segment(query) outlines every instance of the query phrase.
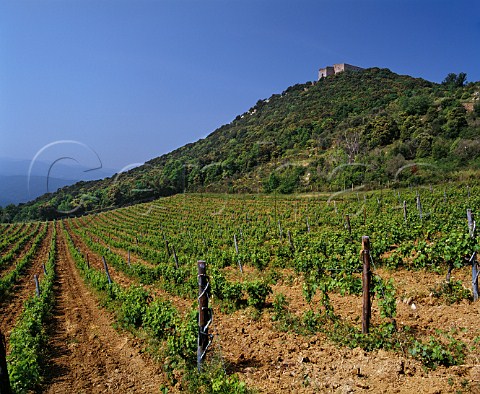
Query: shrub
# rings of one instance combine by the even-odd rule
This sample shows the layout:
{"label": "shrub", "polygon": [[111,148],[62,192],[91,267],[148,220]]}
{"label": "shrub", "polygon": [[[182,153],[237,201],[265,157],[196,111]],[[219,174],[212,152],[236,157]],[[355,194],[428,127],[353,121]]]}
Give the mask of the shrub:
{"label": "shrub", "polygon": [[146,310],[144,321],[144,326],[150,329],[156,338],[163,339],[167,337],[169,333],[173,332],[178,322],[178,312],[171,302],[158,299],[150,304]]}
{"label": "shrub", "polygon": [[247,302],[249,306],[252,306],[258,309],[262,309],[265,305],[265,301],[267,296],[272,293],[271,286],[261,280],[255,280],[251,282],[246,282],[244,285],[246,291],[248,295],[248,299]]}
{"label": "shrub", "polygon": [[147,291],[143,287],[137,286],[132,286],[122,294],[122,303],[119,312],[119,321],[126,326],[133,326],[138,327],[142,325],[145,312],[146,312],[149,295]]}

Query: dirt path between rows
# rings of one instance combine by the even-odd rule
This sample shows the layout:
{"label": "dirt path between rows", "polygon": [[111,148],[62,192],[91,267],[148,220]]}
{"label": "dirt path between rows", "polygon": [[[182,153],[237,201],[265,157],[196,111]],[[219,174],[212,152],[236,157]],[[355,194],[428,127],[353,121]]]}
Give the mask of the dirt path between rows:
{"label": "dirt path between rows", "polygon": [[[1,314],[0,331],[6,336],[7,344],[11,332],[15,325],[19,315],[23,310],[23,303],[31,296],[35,294],[35,287],[33,275],[37,274],[40,281],[43,274],[42,265],[47,262],[52,235],[53,227],[50,225],[45,236],[42,241],[38,250],[26,271],[21,277],[18,283],[15,284],[5,299],[1,301]],[[25,254],[29,249],[25,249],[22,253]],[[13,268],[16,265],[12,264]]]}
{"label": "dirt path between rows", "polygon": [[[102,257],[103,256],[91,250],[86,244],[83,238],[75,232],[73,228],[67,223],[65,223],[65,228],[68,232],[76,248],[81,252],[83,256],[88,256],[89,263],[91,267],[104,272],[104,267]],[[134,280],[127,275],[110,264],[108,257],[106,255],[106,260],[110,276],[113,282],[119,283],[122,287],[127,287],[133,284]]]}
{"label": "dirt path between rows", "polygon": [[[3,246],[0,250],[0,254],[4,255],[8,253],[13,247],[21,236],[22,235],[19,236],[25,228],[27,224],[23,224],[16,227],[16,228],[12,227],[4,233],[1,233],[2,241],[6,238],[14,237],[12,238],[14,239],[10,239],[8,243]],[[27,231],[28,233],[28,228]]]}
{"label": "dirt path between rows", "polygon": [[112,328],[112,318],[106,311],[100,309],[94,295],[85,287],[67,247],[65,235],[58,225],[57,246],[57,282],[55,290],[57,301],[52,320],[50,338],[51,364],[48,368],[46,393],[158,393],[160,385],[165,382],[160,369],[151,359],[141,354],[142,350],[137,341],[129,333],[119,333]]}
{"label": "dirt path between rows", "polygon": [[[12,261],[8,262],[2,262],[0,266],[0,272],[2,277],[6,275],[11,271],[15,269],[15,262],[23,258],[26,253],[30,250],[38,233],[42,231],[43,227],[41,226],[36,230],[32,227],[27,234],[32,235],[28,240],[14,255]],[[20,238],[10,244],[1,254],[5,256],[11,252],[13,248],[17,246]]]}
{"label": "dirt path between rows", "polygon": [[[179,310],[183,312],[190,309],[192,301],[175,295],[168,292],[159,287],[158,283],[147,285],[145,284],[141,285],[151,293],[156,299],[157,297],[171,301]],[[88,254],[91,267],[93,267],[99,270],[104,270],[101,255],[91,250],[86,244],[83,238],[75,233],[70,225],[70,228],[66,223],[66,228],[70,235],[75,245],[85,257]],[[114,266],[108,265],[109,272],[113,282],[119,283],[122,287],[128,287],[133,284],[139,284],[139,280],[129,276],[124,272]],[[152,266],[150,263],[137,256],[132,254],[132,265],[136,264],[141,265]],[[127,260],[126,255],[128,252],[111,247],[112,253],[122,256]],[[103,241],[99,241],[99,244],[107,246]]]}

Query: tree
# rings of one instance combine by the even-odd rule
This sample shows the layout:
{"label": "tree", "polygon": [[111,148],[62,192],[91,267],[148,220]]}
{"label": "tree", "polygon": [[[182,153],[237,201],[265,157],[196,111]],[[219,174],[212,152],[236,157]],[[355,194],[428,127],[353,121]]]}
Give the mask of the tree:
{"label": "tree", "polygon": [[387,116],[379,116],[374,119],[366,126],[365,131],[365,137],[367,141],[370,148],[373,148],[379,146],[385,146],[389,144],[399,136],[399,130],[397,125],[395,121]]}
{"label": "tree", "polygon": [[348,163],[353,163],[359,153],[361,144],[361,132],[357,129],[349,129],[344,131],[342,142],[344,149],[348,156]]}
{"label": "tree", "polygon": [[442,82],[443,85],[453,88],[463,87],[465,85],[466,81],[467,74],[463,72],[462,72],[458,74],[458,75],[454,73],[449,73]]}
{"label": "tree", "polygon": [[279,187],[280,183],[280,179],[278,175],[274,172],[272,172],[268,178],[264,180],[263,184],[264,190],[266,193],[270,193],[277,189]]}
{"label": "tree", "polygon": [[468,126],[468,123],[466,117],[466,110],[462,105],[458,104],[457,106],[449,108],[446,112],[446,118],[447,122],[443,127],[444,133],[447,138],[456,138],[460,134],[461,130]]}

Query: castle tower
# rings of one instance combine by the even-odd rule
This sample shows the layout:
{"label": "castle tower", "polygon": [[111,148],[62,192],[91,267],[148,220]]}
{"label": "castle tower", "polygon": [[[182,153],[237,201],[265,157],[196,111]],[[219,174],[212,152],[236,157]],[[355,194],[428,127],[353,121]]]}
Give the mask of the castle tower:
{"label": "castle tower", "polygon": [[363,70],[363,68],[356,66],[344,63],[338,63],[340,64],[335,64],[332,66],[328,66],[324,68],[319,69],[318,78],[318,80],[325,77],[337,74],[341,72],[348,71],[358,71]]}

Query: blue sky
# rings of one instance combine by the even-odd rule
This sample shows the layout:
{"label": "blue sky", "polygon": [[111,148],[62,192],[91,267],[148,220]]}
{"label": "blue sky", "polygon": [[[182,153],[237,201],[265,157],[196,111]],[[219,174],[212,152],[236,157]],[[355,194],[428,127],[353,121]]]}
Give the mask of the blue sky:
{"label": "blue sky", "polygon": [[480,81],[480,1],[379,0],[375,1],[239,0],[186,0],[158,1],[0,0],[0,157],[32,159],[41,148],[58,140],[77,141],[95,151],[105,167],[120,169],[130,164],[143,162],[203,137],[247,110],[259,100],[283,91],[290,85],[316,80],[319,67],[344,62],[365,67],[386,67],[396,72],[440,83],[449,72],[466,72],[468,81]]}

